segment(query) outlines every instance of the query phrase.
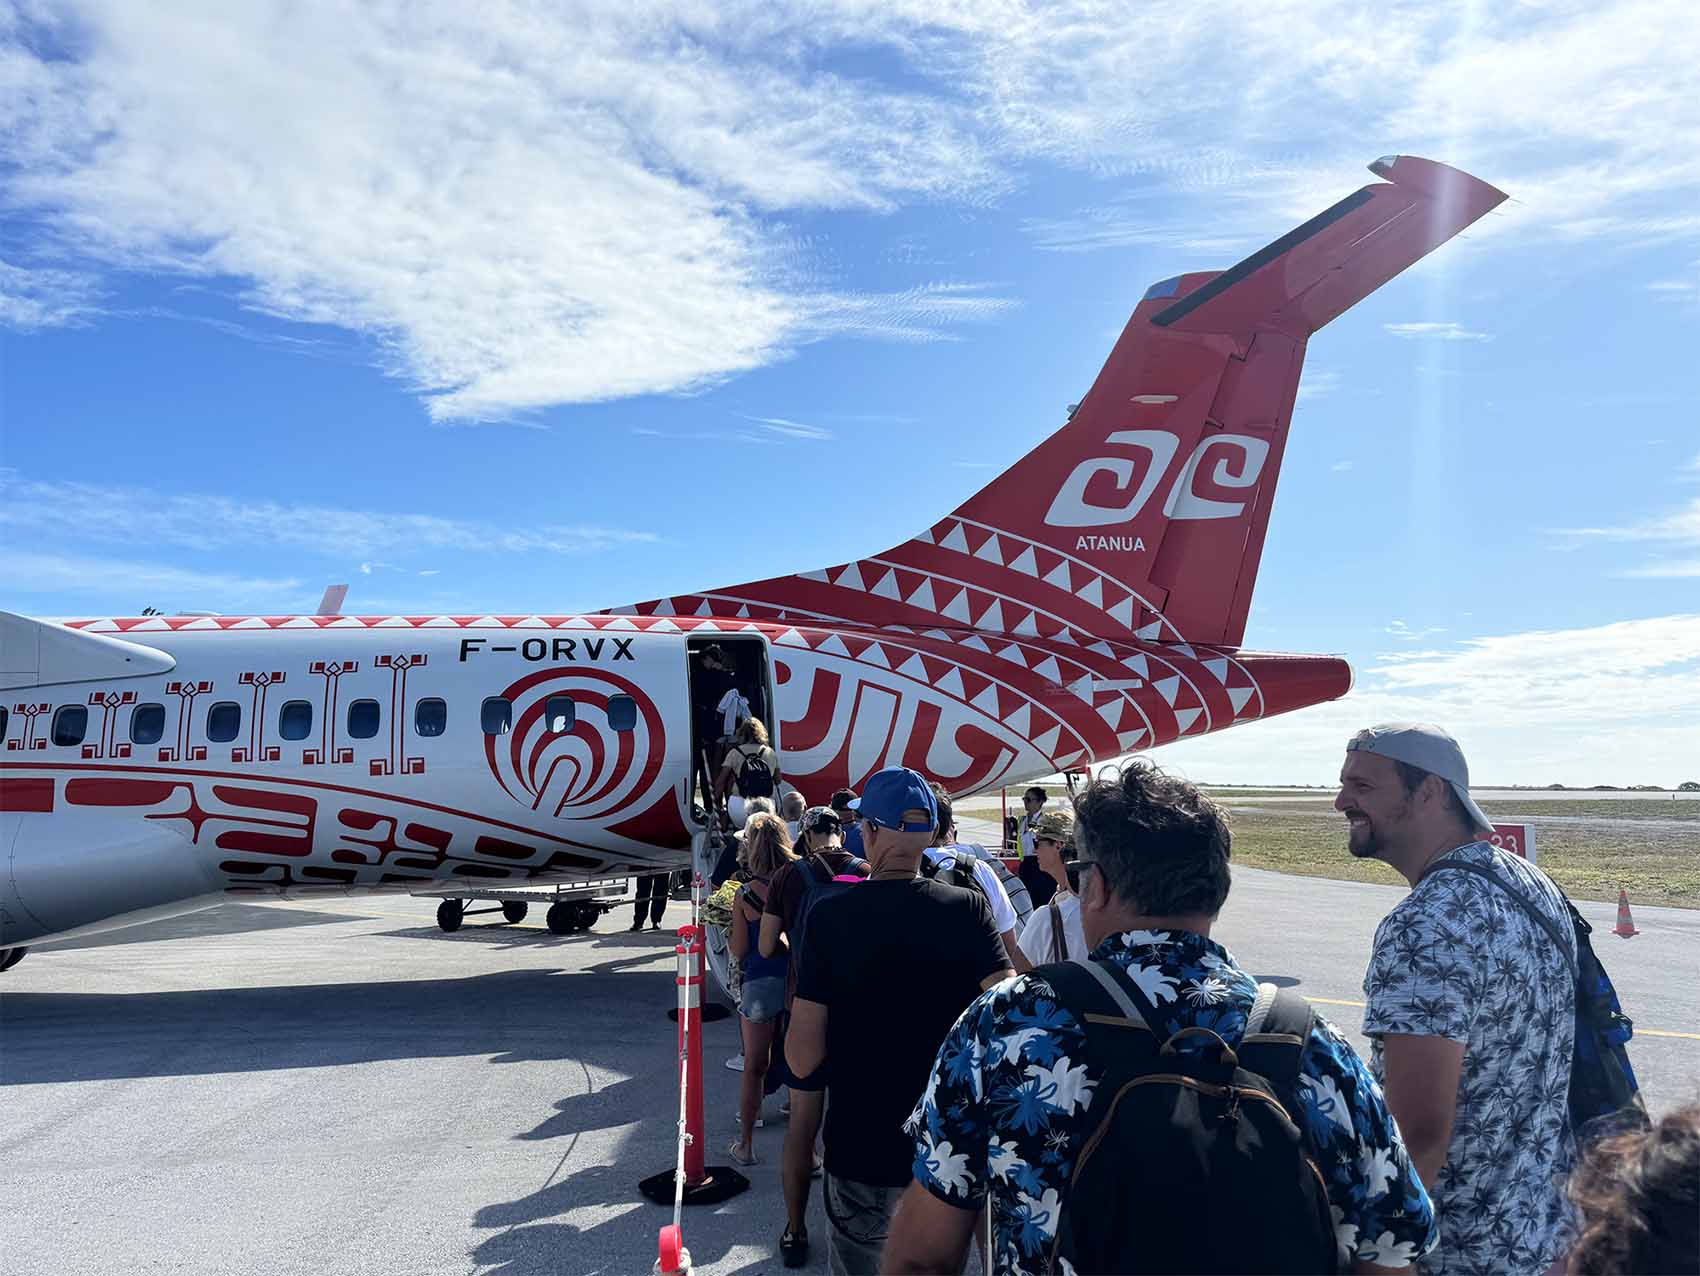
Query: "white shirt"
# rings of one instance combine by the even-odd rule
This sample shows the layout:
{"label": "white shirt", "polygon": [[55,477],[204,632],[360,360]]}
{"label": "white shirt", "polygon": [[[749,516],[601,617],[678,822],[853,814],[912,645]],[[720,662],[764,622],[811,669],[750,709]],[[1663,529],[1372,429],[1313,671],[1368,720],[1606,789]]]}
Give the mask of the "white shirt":
{"label": "white shirt", "polygon": [[959,857],[971,865],[974,876],[990,907],[995,927],[1000,935],[1015,930],[1018,916],[993,868],[967,847],[948,846],[928,848],[924,854],[930,863],[942,866]]}
{"label": "white shirt", "polygon": [[725,693],[716,707],[723,716],[723,734],[730,737],[742,721],[750,716],[750,706],[746,697],[734,687]]}
{"label": "white shirt", "polygon": [[[1052,961],[1052,922],[1050,906],[1035,907],[1018,940],[1019,946],[1029,962],[1038,965]],[[1067,960],[1085,962],[1089,953],[1081,919],[1080,899],[1072,893],[1059,890],[1053,898],[1062,917]]]}

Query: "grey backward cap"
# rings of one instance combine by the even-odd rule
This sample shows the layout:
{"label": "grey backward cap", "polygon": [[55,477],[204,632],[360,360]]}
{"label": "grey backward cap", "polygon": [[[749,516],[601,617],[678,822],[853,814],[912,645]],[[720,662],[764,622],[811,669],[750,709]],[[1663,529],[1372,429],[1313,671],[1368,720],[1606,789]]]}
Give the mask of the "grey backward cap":
{"label": "grey backward cap", "polygon": [[1438,776],[1448,782],[1479,831],[1492,830],[1492,822],[1470,795],[1468,769],[1462,750],[1454,737],[1436,725],[1420,723],[1388,723],[1358,731],[1348,743],[1346,750],[1367,752],[1390,758]]}

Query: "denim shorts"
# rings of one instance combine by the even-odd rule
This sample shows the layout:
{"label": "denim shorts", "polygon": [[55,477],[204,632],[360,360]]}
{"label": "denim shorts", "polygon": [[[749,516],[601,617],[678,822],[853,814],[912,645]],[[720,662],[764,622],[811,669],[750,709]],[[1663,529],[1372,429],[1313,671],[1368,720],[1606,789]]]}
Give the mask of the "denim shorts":
{"label": "denim shorts", "polygon": [[742,1017],[757,1023],[770,1022],[778,1018],[784,1009],[785,1001],[786,980],[784,976],[764,976],[744,980],[740,993],[739,1012]]}

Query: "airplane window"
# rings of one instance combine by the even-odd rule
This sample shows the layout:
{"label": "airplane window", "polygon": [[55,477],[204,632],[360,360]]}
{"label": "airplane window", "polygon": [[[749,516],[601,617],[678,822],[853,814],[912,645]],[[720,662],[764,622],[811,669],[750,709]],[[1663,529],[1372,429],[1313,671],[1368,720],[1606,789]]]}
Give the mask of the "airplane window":
{"label": "airplane window", "polygon": [[86,732],[88,714],[85,706],[70,705],[62,707],[55,713],[52,724],[52,743],[57,746],[68,747],[80,744]]}
{"label": "airplane window", "polygon": [[628,732],[634,730],[637,719],[637,706],[631,696],[617,694],[610,697],[608,703],[608,721],[611,729],[618,732]]}
{"label": "airplane window", "polygon": [[553,696],[547,700],[544,714],[546,731],[550,733],[564,733],[572,729],[576,720],[574,703],[569,696]]}
{"label": "airplane window", "polygon": [[447,710],[445,700],[438,698],[426,698],[417,702],[415,712],[415,728],[418,735],[425,737],[434,737],[443,735],[446,729]]}
{"label": "airplane window", "polygon": [[208,742],[223,743],[234,740],[239,732],[241,720],[241,708],[236,702],[226,702],[214,703],[208,710],[206,731]]}
{"label": "airplane window", "polygon": [[163,737],[165,718],[164,705],[157,703],[145,703],[137,706],[132,716],[130,727],[130,738],[133,744],[144,745],[156,743]]}
{"label": "airplane window", "polygon": [[483,732],[488,735],[498,735],[505,734],[511,729],[512,719],[512,705],[509,700],[499,697],[489,697],[483,701],[481,709],[481,724]]}
{"label": "airplane window", "polygon": [[351,702],[348,707],[346,728],[348,736],[358,739],[367,739],[377,735],[380,723],[380,711],[378,702],[373,699],[362,699]]}
{"label": "airplane window", "polygon": [[283,740],[295,741],[306,738],[311,731],[312,721],[312,706],[308,701],[302,700],[287,701],[280,709],[278,726],[279,734]]}

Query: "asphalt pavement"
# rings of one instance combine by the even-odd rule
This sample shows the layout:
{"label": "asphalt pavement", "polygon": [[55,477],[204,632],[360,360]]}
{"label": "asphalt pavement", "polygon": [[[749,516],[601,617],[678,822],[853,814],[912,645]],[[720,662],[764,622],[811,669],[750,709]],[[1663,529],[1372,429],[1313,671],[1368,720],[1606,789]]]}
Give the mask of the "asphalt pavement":
{"label": "asphalt pavement", "polygon": [[[232,904],[137,930],[138,943],[92,941],[33,952],[0,980],[0,1272],[361,1273],[647,1273],[667,1210],[640,1200],[636,1182],[673,1164],[676,1109],[672,935],[628,932],[623,909],[587,935],[552,936],[536,915],[516,927],[484,915],[445,935],[433,924],[434,901],[384,897],[283,905]],[[1240,870],[1218,934],[1254,974],[1294,982],[1344,1028],[1356,1032],[1361,972],[1375,923],[1400,894],[1393,889]],[[1634,940],[1602,935],[1598,945],[1640,1029],[1633,1056],[1655,1109],[1700,1096],[1700,913],[1644,908]],[[747,1194],[686,1215],[686,1239],[703,1274],[781,1271],[774,1250],[783,1219],[776,1169],[783,1128],[772,1103]],[[705,1026],[708,1162],[721,1163],[735,1123],[737,1075],[721,1065],[737,1049],[735,1019]],[[818,1192],[811,1216],[817,1271],[825,1271]],[[1604,905],[1587,909],[1605,932],[1613,919]],[[685,906],[671,905],[663,925],[681,924]]]}

